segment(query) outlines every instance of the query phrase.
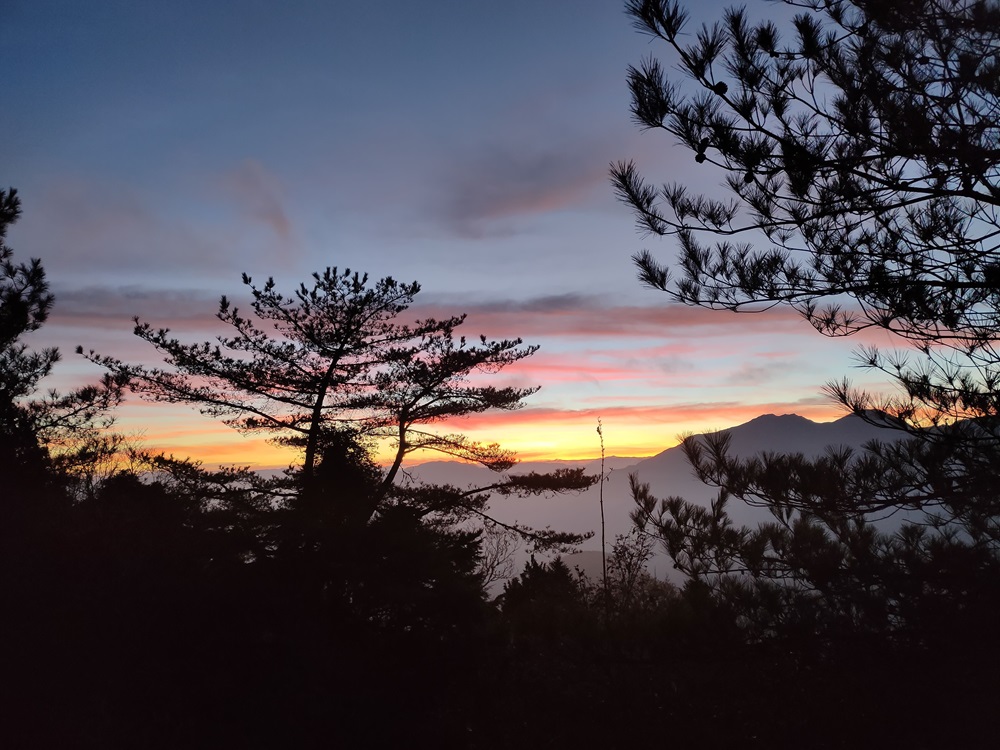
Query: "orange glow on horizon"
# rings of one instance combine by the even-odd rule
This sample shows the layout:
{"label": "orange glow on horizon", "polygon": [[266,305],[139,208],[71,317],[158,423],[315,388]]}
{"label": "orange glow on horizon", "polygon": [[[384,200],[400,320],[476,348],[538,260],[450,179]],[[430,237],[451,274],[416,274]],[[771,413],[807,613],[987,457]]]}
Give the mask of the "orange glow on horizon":
{"label": "orange glow on horizon", "polygon": [[[477,415],[436,425],[437,433],[459,433],[482,443],[497,443],[516,454],[520,461],[585,460],[600,456],[600,444],[596,433],[597,419],[602,418],[607,456],[650,457],[678,444],[680,436],[689,433],[703,433],[736,426],[763,414],[796,414],[818,422],[833,421],[845,415],[842,409],[822,399],[805,400],[793,403],[699,403],[662,406],[639,405],[608,408],[597,407],[572,411],[540,408]],[[186,409],[147,403],[126,406],[118,425],[122,432],[134,435],[143,448],[200,461],[210,468],[237,465],[261,470],[283,469],[301,460],[298,451],[271,443],[266,436],[244,436],[220,423]],[[449,456],[431,451],[411,453],[406,460],[409,465],[438,460],[455,460]],[[394,456],[388,444],[374,456],[379,463],[388,464]]]}

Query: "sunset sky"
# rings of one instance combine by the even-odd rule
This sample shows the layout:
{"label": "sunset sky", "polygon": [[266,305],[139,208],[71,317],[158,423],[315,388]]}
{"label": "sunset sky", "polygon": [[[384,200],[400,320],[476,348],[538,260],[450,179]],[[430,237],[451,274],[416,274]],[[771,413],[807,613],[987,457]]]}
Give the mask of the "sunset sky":
{"label": "sunset sky", "polygon": [[[661,48],[633,29],[620,0],[464,0],[356,2],[289,0],[5,0],[1,14],[0,183],[19,189],[25,214],[7,237],[19,260],[41,257],[58,300],[49,323],[30,343],[61,346],[64,357],[51,386],[93,381],[101,372],[72,353],[77,344],[130,361],[154,362],[153,353],[131,335],[134,314],[195,341],[209,338],[219,295],[241,299],[241,271],[289,290],[315,270],[331,265],[421,282],[420,314],[469,313],[466,334],[523,338],[542,350],[499,377],[496,383],[543,386],[520,412],[483,416],[454,426],[477,438],[499,441],[526,459],[591,457],[599,451],[595,426],[601,417],[609,455],[650,455],[674,444],[678,433],[734,426],[763,413],[793,413],[824,421],[843,415],[820,391],[825,382],[846,375],[861,377],[850,354],[860,341],[826,340],[788,310],[747,316],[678,307],[637,282],[629,257],[643,247],[669,258],[674,243],[637,235],[629,210],[615,200],[607,175],[609,162],[633,157],[654,182],[680,179],[710,191],[721,181],[661,133],[641,132],[630,120],[625,68]],[[217,462],[284,465],[291,459],[260,441],[247,441],[188,407],[132,403],[122,411],[121,427],[141,433],[148,445]],[[703,21],[720,15],[724,3],[706,0],[692,4]],[[748,5],[751,15],[774,14],[775,7],[759,0]]]}

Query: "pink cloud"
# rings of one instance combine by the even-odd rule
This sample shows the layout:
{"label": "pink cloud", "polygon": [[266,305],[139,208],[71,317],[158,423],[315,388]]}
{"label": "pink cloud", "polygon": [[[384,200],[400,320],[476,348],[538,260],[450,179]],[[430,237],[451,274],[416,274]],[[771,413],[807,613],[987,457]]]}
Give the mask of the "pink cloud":
{"label": "pink cloud", "polygon": [[535,355],[512,366],[505,372],[509,376],[513,376],[519,380],[551,383],[602,380],[635,380],[644,374],[635,368],[602,364],[574,353],[556,356]]}
{"label": "pink cloud", "polygon": [[[570,295],[523,302],[470,303],[457,300],[453,303],[415,304],[405,315],[405,319],[442,318],[468,311],[468,318],[458,333],[470,336],[482,334],[492,338],[524,337],[528,343],[537,337],[606,339],[641,338],[716,337],[738,335],[750,332],[815,334],[792,311],[776,310],[757,315],[740,315],[672,304],[656,307],[614,305],[606,306],[596,299]],[[95,286],[64,290],[56,287],[57,300],[52,319],[62,325],[82,327],[106,325],[109,320],[128,319],[137,314],[154,325],[171,327],[175,324],[196,329],[210,329],[219,325],[214,316],[218,306],[218,296],[201,291],[177,289],[158,289],[134,285],[117,287]],[[702,348],[689,340],[629,350],[628,356],[656,356],[690,354]],[[238,305],[243,288],[238,279],[225,290]],[[606,350],[609,355],[622,356],[626,352]]]}
{"label": "pink cloud", "polygon": [[710,423],[720,426],[731,426],[768,413],[794,413],[820,421],[831,420],[844,416],[844,411],[823,395],[785,402],[777,401],[749,403],[730,402],[696,402],[658,405],[646,404],[606,406],[581,409],[527,408],[515,411],[473,415],[445,423],[457,431],[477,431],[491,428],[526,427],[538,427],[555,423],[562,425],[582,424],[587,425],[595,424],[598,417],[607,422],[612,421],[632,425]]}
{"label": "pink cloud", "polygon": [[440,317],[460,311],[468,312],[465,331],[495,337],[521,336],[527,339],[543,336],[663,338],[685,336],[724,336],[749,331],[761,331],[812,334],[811,328],[793,311],[781,308],[758,314],[741,314],[709,310],[672,303],[656,306],[607,305],[594,298],[572,295],[524,301],[470,304],[458,300],[453,304],[414,305],[410,313],[415,317]]}

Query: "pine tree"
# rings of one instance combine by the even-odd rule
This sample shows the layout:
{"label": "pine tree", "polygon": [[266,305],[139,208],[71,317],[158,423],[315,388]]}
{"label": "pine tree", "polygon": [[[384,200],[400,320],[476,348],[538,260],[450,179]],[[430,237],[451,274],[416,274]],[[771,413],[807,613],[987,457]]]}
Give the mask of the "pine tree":
{"label": "pine tree", "polygon": [[[495,373],[535,352],[538,347],[524,346],[520,339],[471,342],[456,333],[466,316],[402,322],[420,287],[417,283],[401,283],[389,277],[371,283],[366,275],[329,267],[287,296],[278,291],[272,278],[259,287],[245,273],[242,280],[252,296],[252,316],[245,316],[224,296],[216,316],[234,332],[213,342],[187,344],[137,319],[134,333],[162,354],[167,366],[153,369],[90,352],[87,357],[128,382],[133,391],[153,401],[189,403],[242,432],[270,434],[277,443],[300,449],[302,458],[295,471],[297,496],[328,494],[330,476],[318,482],[320,460],[344,463],[345,451],[359,456],[379,445],[391,445],[392,459],[375,488],[364,498],[341,496],[340,502],[352,504],[351,515],[365,523],[391,504],[405,503],[426,519],[447,517],[454,523],[487,516],[485,508],[490,492],[536,496],[548,492],[584,489],[595,481],[579,472],[559,472],[543,477],[504,476],[487,487],[460,490],[446,487],[401,488],[395,483],[406,455],[418,450],[434,451],[503,473],[517,462],[513,454],[494,443],[479,443],[459,434],[436,431],[434,425],[471,414],[519,408],[535,388],[497,387],[471,382],[474,375]],[[581,537],[509,526],[511,533],[523,533],[542,545],[571,543]],[[189,474],[191,467],[179,462],[170,467]]]}
{"label": "pine tree", "polygon": [[[727,10],[724,19],[685,41],[686,13],[670,0],[630,0],[625,7],[640,30],[668,45],[686,80],[671,80],[666,66],[653,56],[629,71],[633,117],[642,127],[664,130],[723,178],[729,199],[693,194],[681,184],[651,185],[630,161],[612,166],[613,185],[646,233],[677,238],[681,256],[666,264],[645,250],[634,257],[643,282],[688,305],[740,311],[789,305],[823,334],[841,337],[872,327],[892,331],[911,345],[902,354],[860,349],[861,365],[887,374],[898,385],[895,394],[875,395],[857,390],[845,379],[829,384],[828,393],[862,418],[904,432],[910,440],[875,442],[862,454],[835,450],[815,461],[797,455],[733,459],[724,436],[685,442],[697,475],[722,489],[716,504],[705,510],[673,497],[658,502],[647,487],[636,486],[637,522],[657,531],[679,566],[743,607],[744,616],[764,633],[785,627],[924,633],[928,619],[947,611],[963,622],[995,620],[1000,598],[990,582],[1000,564],[1000,359],[996,350],[1000,309],[1000,5],[992,0],[790,1],[800,11],[784,36],[773,21],[752,23],[743,9]],[[755,530],[732,526],[725,508],[732,498],[770,507],[776,523]],[[898,533],[878,533],[869,520],[902,511],[910,515]],[[971,608],[963,598],[975,591],[987,605]]]}
{"label": "pine tree", "polygon": [[[104,432],[111,424],[110,411],[121,399],[122,380],[107,376],[98,385],[86,386],[64,394],[53,391],[40,394],[41,384],[59,360],[61,355],[54,347],[35,352],[24,340],[25,335],[38,330],[46,322],[54,301],[40,259],[31,259],[27,264],[13,261],[13,249],[5,243],[8,228],[16,222],[21,212],[17,190],[0,190],[0,434],[4,438],[0,447],[0,475],[16,485],[23,485],[25,495],[55,480],[54,471],[61,474],[64,485],[79,477],[83,458],[109,450],[115,439]],[[7,486],[11,498],[21,493],[13,486]]]}

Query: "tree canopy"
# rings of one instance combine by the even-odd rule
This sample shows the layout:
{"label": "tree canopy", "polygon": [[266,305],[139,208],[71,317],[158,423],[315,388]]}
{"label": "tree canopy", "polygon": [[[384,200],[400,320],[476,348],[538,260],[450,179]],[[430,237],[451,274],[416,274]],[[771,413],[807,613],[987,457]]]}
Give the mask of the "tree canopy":
{"label": "tree canopy", "polygon": [[470,385],[467,378],[476,371],[494,372],[533,353],[538,347],[523,347],[520,339],[472,343],[454,333],[465,316],[415,321],[411,326],[398,320],[420,289],[417,283],[404,284],[387,277],[371,284],[367,276],[330,267],[287,296],[277,291],[272,278],[259,288],[245,273],[242,280],[252,294],[253,317],[246,317],[223,296],[216,317],[235,330],[233,335],[198,344],[186,344],[136,318],[135,334],[155,347],[163,356],[169,368],[148,368],[90,352],[90,359],[130,379],[131,389],[153,400],[194,403],[206,414],[223,417],[225,422],[240,431],[272,433],[276,441],[303,449],[303,475],[312,475],[324,431],[344,428],[367,438],[390,438],[397,448],[389,475],[394,475],[405,454],[420,449],[434,450],[502,469],[512,464],[511,456],[494,446],[472,443],[459,436],[435,434],[420,428],[446,419],[492,409],[515,409],[534,390]]}
{"label": "tree canopy", "polygon": [[[986,0],[903,0],[888,2],[808,0],[786,3],[798,11],[787,30],[770,20],[753,23],[744,9],[729,9],[721,21],[686,35],[687,14],[671,0],[628,0],[626,8],[639,30],[665,43],[682,72],[679,79],[652,55],[629,72],[633,117],[643,128],[664,130],[723,180],[729,199],[695,194],[682,184],[652,185],[632,161],[612,165],[612,179],[619,197],[632,207],[642,232],[676,238],[679,256],[665,262],[647,249],[634,257],[642,281],[685,304],[741,311],[789,305],[825,335],[849,335],[875,326],[907,340],[909,352],[859,351],[861,366],[884,372],[898,386],[892,394],[870,394],[838,379],[826,387],[832,396],[867,421],[904,431],[910,440],[874,442],[862,454],[834,448],[823,458],[766,455],[744,460],[731,457],[725,435],[686,440],[685,449],[698,476],[721,489],[711,509],[653,495],[649,487],[634,485],[637,524],[658,534],[679,567],[727,599],[760,634],[797,626],[832,632],[917,632],[945,609],[962,622],[995,620],[1000,600],[989,582],[1000,560],[1000,510],[995,499],[1000,480],[1000,358],[996,350],[1000,310],[1000,4]],[[757,530],[733,526],[725,508],[734,499],[767,506],[776,521]],[[898,513],[897,531],[879,531],[872,520]],[[955,591],[984,597],[975,617]]]}
{"label": "tree canopy", "polygon": [[35,352],[23,339],[26,335],[39,329],[47,319],[54,300],[41,261],[35,257],[26,263],[13,261],[14,250],[6,244],[7,229],[16,222],[21,213],[20,200],[15,189],[0,190],[0,433],[5,437],[0,450],[0,473],[31,483],[31,468],[54,461],[69,474],[63,478],[89,470],[85,464],[99,454],[106,453],[117,440],[105,431],[113,423],[110,411],[120,400],[123,382],[120,377],[106,376],[100,383],[61,393],[52,390],[40,394],[41,384],[61,357],[59,351],[52,347]]}
{"label": "tree canopy", "polygon": [[[1000,195],[1000,5],[982,0],[934,0],[879,2],[808,0],[786,4],[802,9],[785,35],[772,20],[752,23],[744,9],[729,9],[722,21],[702,29],[687,43],[685,10],[671,0],[629,0],[627,10],[641,31],[669,44],[691,88],[669,79],[664,65],[653,56],[629,71],[633,118],[644,128],[665,130],[694,153],[696,162],[717,167],[733,197],[729,201],[694,194],[676,182],[659,188],[644,181],[634,163],[620,163],[611,170],[618,194],[633,207],[640,226],[652,234],[677,236],[681,250],[679,279],[649,251],[635,257],[643,280],[687,303],[733,309],[777,303],[791,304],[824,333],[841,334],[876,325],[917,340],[944,340],[968,350],[994,339],[1000,266],[995,255]],[[760,250],[749,241],[755,233],[765,242]]]}
{"label": "tree canopy", "polygon": [[[276,442],[301,449],[302,460],[295,473],[304,492],[323,492],[316,480],[321,461],[342,462],[337,453],[365,454],[380,442],[392,447],[392,459],[365,501],[365,520],[388,503],[404,502],[424,516],[450,515],[452,522],[479,516],[495,523],[484,511],[491,492],[529,496],[587,488],[596,480],[580,471],[562,471],[547,475],[507,475],[483,488],[399,487],[394,485],[405,457],[416,450],[434,451],[504,472],[515,465],[515,456],[495,443],[483,444],[459,434],[435,430],[434,425],[479,412],[517,409],[536,388],[483,386],[474,377],[479,374],[494,374],[538,350],[516,339],[469,341],[455,332],[466,316],[402,321],[420,288],[416,282],[404,284],[388,277],[372,283],[364,274],[329,267],[288,295],[278,292],[273,278],[258,286],[244,273],[242,282],[250,290],[252,315],[247,317],[223,295],[216,317],[234,331],[211,342],[188,344],[136,318],[135,334],[162,354],[168,367],[145,367],[91,352],[86,356],[129,383],[131,390],[151,400],[193,404],[206,414],[219,417],[239,431],[271,434]],[[582,537],[506,524],[506,528],[544,545],[569,543]]]}

